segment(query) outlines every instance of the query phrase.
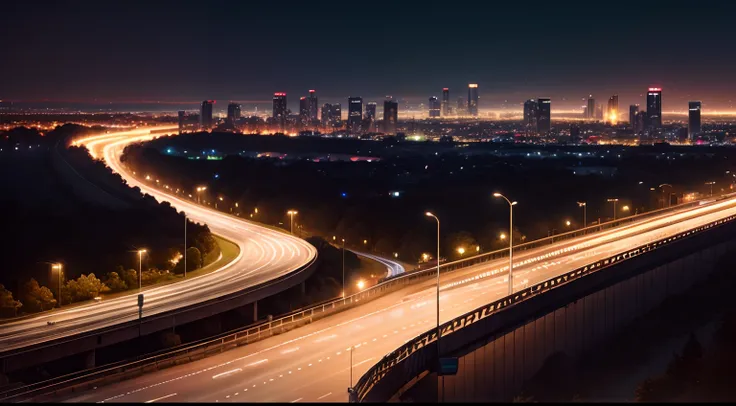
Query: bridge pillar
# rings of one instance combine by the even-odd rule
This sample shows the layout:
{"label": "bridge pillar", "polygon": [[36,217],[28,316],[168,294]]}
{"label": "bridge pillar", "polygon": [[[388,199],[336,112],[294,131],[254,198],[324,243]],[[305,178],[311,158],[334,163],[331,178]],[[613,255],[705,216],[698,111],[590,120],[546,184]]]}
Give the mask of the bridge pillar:
{"label": "bridge pillar", "polygon": [[258,308],[257,301],[256,301],[254,302],[253,303],[253,320],[254,322],[258,320]]}
{"label": "bridge pillar", "polygon": [[94,349],[84,354],[83,353],[84,361],[84,368],[86,369],[90,369],[95,367],[96,361],[96,352]]}

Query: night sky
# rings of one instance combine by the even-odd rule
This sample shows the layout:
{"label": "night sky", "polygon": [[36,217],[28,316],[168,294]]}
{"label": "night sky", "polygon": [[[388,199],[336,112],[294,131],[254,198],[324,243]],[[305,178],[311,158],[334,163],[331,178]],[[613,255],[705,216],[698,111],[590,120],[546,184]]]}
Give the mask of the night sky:
{"label": "night sky", "polygon": [[589,1],[561,4],[555,1],[472,2],[440,1],[260,1],[104,1],[3,1],[1,99],[20,101],[42,100],[100,102],[157,101],[191,103],[207,99],[269,102],[274,91],[287,91],[291,108],[310,89],[317,89],[321,102],[337,101],[355,95],[377,100],[387,95],[418,101],[441,93],[441,87],[451,87],[451,100],[467,95],[467,82],[479,83],[482,108],[500,108],[505,99],[514,106],[531,97],[552,97],[555,107],[578,107],[590,92],[600,101],[617,92],[622,106],[636,102],[644,104],[642,94],[651,83],[664,87],[664,110],[685,109],[687,99],[703,99],[705,109],[734,109],[731,100],[736,89],[735,1],[610,2]]}

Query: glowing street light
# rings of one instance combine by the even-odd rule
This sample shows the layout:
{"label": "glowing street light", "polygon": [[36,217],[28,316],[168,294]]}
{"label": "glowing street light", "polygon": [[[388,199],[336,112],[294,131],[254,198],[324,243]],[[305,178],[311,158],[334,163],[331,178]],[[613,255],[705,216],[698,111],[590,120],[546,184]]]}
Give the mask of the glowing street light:
{"label": "glowing street light", "polygon": [[359,290],[363,290],[365,286],[365,282],[363,280],[359,280],[356,286],[357,286]]}
{"label": "glowing street light", "polygon": [[423,253],[422,256],[423,261],[426,262],[427,262],[429,258],[429,254],[425,253]]}
{"label": "glowing street light", "polygon": [[60,263],[56,263],[51,266],[52,270],[58,270],[59,273],[58,278],[58,304],[60,308],[61,306],[61,293],[62,283],[63,271],[62,264]]}
{"label": "glowing street light", "polygon": [[290,210],[286,213],[290,216],[290,221],[291,225],[290,226],[291,232],[293,235],[293,224],[294,214],[295,216],[298,212],[295,210]]}
{"label": "glowing street light", "polygon": [[615,222],[616,218],[616,205],[619,200],[618,198],[611,198],[607,199],[608,202],[612,202],[613,204],[613,219]]}
{"label": "glowing street light", "polygon": [[628,205],[626,205],[622,207],[622,210],[625,211],[629,211],[630,209]]}
{"label": "glowing street light", "polygon": [[427,217],[431,217],[435,219],[437,223],[437,272],[436,279],[437,277],[436,286],[436,324],[437,346],[437,358],[438,366],[439,368],[440,356],[440,340],[441,336],[440,325],[440,296],[439,292],[440,288],[440,221],[437,216],[430,212],[426,212],[425,214]]}
{"label": "glowing street light", "polygon": [[506,234],[502,232],[503,233],[500,233],[499,237],[501,240],[505,240],[506,238]]}
{"label": "glowing street light", "polygon": [[713,181],[709,181],[711,182],[706,182],[705,184],[710,186],[710,196],[714,195],[713,194],[713,185],[717,182]]}
{"label": "glowing street light", "polygon": [[139,293],[142,289],[142,256],[148,251],[145,249],[141,249],[137,251],[139,258]]}
{"label": "glowing street light", "polygon": [[565,224],[568,228],[569,227],[571,226],[571,222],[570,220],[566,220]]}
{"label": "glowing street light", "polygon": [[503,198],[509,204],[510,212],[509,242],[509,277],[508,294],[511,295],[513,294],[513,206],[517,204],[515,200],[513,202],[500,193],[494,193],[493,196]]}
{"label": "glowing street light", "polygon": [[465,248],[463,247],[459,247],[458,246],[457,251],[461,256],[465,253]]}
{"label": "glowing street light", "polygon": [[585,202],[577,202],[578,206],[583,208],[584,220],[583,224],[583,228],[585,228],[587,225],[587,203]]}

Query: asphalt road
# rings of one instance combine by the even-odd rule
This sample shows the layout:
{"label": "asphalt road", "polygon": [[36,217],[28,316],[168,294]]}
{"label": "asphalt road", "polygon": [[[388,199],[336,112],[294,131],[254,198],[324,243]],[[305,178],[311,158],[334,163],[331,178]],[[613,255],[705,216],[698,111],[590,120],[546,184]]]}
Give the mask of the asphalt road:
{"label": "asphalt road", "polygon": [[[132,186],[137,186],[160,202],[167,201],[176,209],[185,211],[190,220],[207,224],[212,232],[237,244],[240,249],[239,255],[231,262],[211,273],[156,288],[144,289],[145,300],[144,315],[150,315],[195,304],[242,290],[290,273],[308,263],[316,254],[316,249],[304,240],[195,204],[186,199],[161,191],[138,181],[121,166],[120,159],[123,148],[129,143],[153,138],[147,129],[90,137],[80,140],[78,144],[87,145],[94,156],[104,158],[105,162]],[[6,351],[83,332],[90,331],[137,319],[137,291],[132,291],[129,295],[45,314],[0,325],[0,351]],[[54,325],[47,325],[48,320],[54,320]]]}
{"label": "asphalt road", "polygon": [[[347,387],[354,381],[385,355],[419,334],[435,327],[435,285],[433,280],[413,285],[360,306],[317,321],[309,325],[198,361],[143,375],[137,378],[98,388],[63,400],[77,402],[265,402],[271,401],[298,402],[347,401]],[[611,255],[736,213],[736,197],[727,200],[644,220],[640,222],[526,251],[515,254],[514,286],[517,290]],[[445,322],[501,297],[507,294],[506,259],[499,259],[460,270],[443,276],[441,280],[441,321]]]}

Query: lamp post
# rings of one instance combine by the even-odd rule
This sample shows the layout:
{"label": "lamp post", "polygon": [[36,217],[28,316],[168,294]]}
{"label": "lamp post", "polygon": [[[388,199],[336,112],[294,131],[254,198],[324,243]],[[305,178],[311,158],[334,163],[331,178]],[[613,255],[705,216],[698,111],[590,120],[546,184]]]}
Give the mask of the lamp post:
{"label": "lamp post", "polygon": [[712,198],[713,192],[713,185],[717,182],[711,181],[710,182],[706,182],[705,184],[710,186],[710,195]]}
{"label": "lamp post", "polygon": [[139,256],[139,293],[142,289],[142,255],[148,251],[144,249],[141,249],[137,251]]}
{"label": "lamp post", "polygon": [[344,247],[345,243],[345,239],[343,238],[341,239],[342,245],[342,266],[343,294],[343,300],[345,297],[346,292],[345,277],[345,249]]}
{"label": "lamp post", "polygon": [[[667,207],[670,207],[671,205],[671,197],[673,185],[666,183],[658,186],[662,189],[663,194],[664,192],[664,187],[670,187],[670,192],[667,196]],[[664,203],[666,202],[663,202],[663,206],[664,208]]]}
{"label": "lamp post", "polygon": [[511,201],[503,195],[499,193],[494,193],[493,196],[503,198],[509,204],[510,212],[509,243],[509,273],[508,294],[511,295],[513,294],[513,206],[517,204],[517,201]]}
{"label": "lamp post", "polygon": [[58,276],[58,304],[60,308],[61,306],[61,295],[62,281],[63,273],[62,264],[60,263],[55,263],[57,264],[52,264],[52,270],[58,270],[59,275]]}
{"label": "lamp post", "polygon": [[587,224],[587,203],[585,202],[577,202],[578,206],[583,208],[584,220],[583,224],[583,228],[586,228]]}
{"label": "lamp post", "polygon": [[437,277],[436,290],[436,324],[437,346],[437,370],[439,376],[440,368],[440,340],[441,336],[440,325],[440,297],[439,293],[440,287],[440,222],[437,216],[430,212],[426,212],[425,215],[431,217],[435,219],[437,223],[437,272],[436,279]]}
{"label": "lamp post", "polygon": [[201,192],[205,191],[208,188],[205,186],[201,186],[196,188],[197,196],[197,202],[200,203],[201,201]]}
{"label": "lamp post", "polygon": [[616,218],[616,205],[619,199],[617,198],[611,198],[607,199],[608,202],[612,202],[613,204],[613,219],[615,222]]}
{"label": "lamp post", "polygon": [[187,262],[187,252],[186,254],[187,248],[187,237],[186,239],[187,233],[186,234],[187,228],[187,216],[185,212],[183,212],[184,214],[184,257],[183,255],[184,261],[184,278],[186,278],[187,266],[186,268]]}
{"label": "lamp post", "polygon": [[286,213],[290,216],[290,228],[292,235],[293,233],[293,224],[294,214],[295,216],[298,212],[295,210],[290,210]]}

